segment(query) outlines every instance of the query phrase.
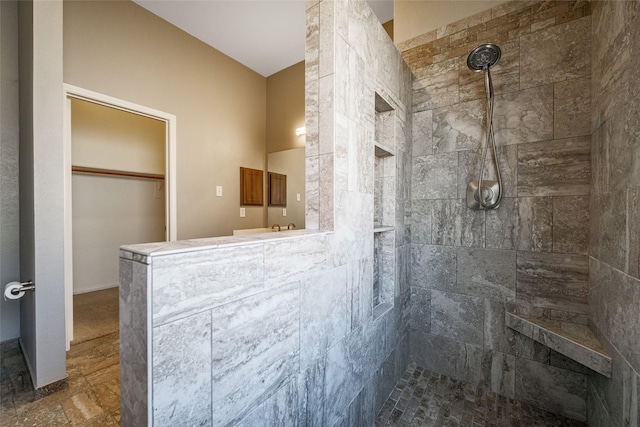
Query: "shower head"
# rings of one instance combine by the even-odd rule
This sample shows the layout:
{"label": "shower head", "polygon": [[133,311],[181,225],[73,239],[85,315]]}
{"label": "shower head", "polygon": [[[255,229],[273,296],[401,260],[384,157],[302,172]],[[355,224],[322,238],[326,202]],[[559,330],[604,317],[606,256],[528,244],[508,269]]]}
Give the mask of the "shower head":
{"label": "shower head", "polygon": [[472,50],[467,59],[467,64],[470,69],[475,72],[480,72],[491,67],[497,63],[501,56],[501,50],[496,44],[484,44]]}

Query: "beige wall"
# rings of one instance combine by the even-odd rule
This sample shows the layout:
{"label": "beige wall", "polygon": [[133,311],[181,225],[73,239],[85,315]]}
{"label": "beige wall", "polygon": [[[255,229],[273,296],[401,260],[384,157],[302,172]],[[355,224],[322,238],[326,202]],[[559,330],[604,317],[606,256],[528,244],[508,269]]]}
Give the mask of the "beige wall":
{"label": "beige wall", "polygon": [[[239,166],[265,170],[266,79],[131,2],[93,1],[64,1],[64,82],[176,115],[177,119],[177,170],[178,238],[182,239],[231,234],[233,229],[263,227],[265,207],[247,207],[246,218],[239,218]],[[215,197],[215,187],[223,186],[223,197]]]}
{"label": "beige wall", "polygon": [[386,32],[393,41],[394,39],[394,21],[393,19],[389,21],[388,21],[382,25]]}
{"label": "beige wall", "polygon": [[[73,275],[73,293],[80,293],[118,286],[118,248],[124,244],[152,242],[165,240],[165,212],[164,181],[99,175],[74,174],[72,179]],[[78,166],[157,174],[165,174],[165,124],[161,121],[89,102],[71,99],[71,116],[72,164]]]}
{"label": "beige wall", "polygon": [[119,265],[118,248],[125,244],[161,241],[165,239],[165,206],[162,194],[156,195],[157,180],[75,174],[72,178],[73,200],[73,294],[119,286]]}
{"label": "beige wall", "polygon": [[267,115],[266,152],[270,153],[305,146],[305,136],[295,136],[295,129],[305,126],[305,73],[304,60],[267,78]]}
{"label": "beige wall", "polygon": [[71,103],[72,129],[72,165],[78,166],[157,174],[165,175],[165,144],[166,134],[164,122],[143,116],[89,102],[72,98]]}
{"label": "beige wall", "polygon": [[[267,225],[279,224],[284,227],[291,223],[295,224],[297,229],[301,229],[305,228],[305,147],[300,148],[285,150],[268,154],[268,171],[287,175],[287,197],[286,216],[283,216],[283,207],[269,207]],[[297,195],[300,195],[300,200],[297,199]],[[264,200],[268,200],[267,196]]]}
{"label": "beige wall", "polygon": [[398,44],[445,26],[483,11],[488,11],[493,7],[505,2],[504,0],[451,1],[450,0],[436,1],[395,0],[394,11],[394,42]]}

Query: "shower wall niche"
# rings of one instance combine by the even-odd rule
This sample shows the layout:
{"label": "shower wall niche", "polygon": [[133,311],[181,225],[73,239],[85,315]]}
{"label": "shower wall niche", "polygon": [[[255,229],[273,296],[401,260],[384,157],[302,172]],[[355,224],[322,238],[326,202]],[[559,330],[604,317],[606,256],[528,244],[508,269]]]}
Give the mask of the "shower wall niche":
{"label": "shower wall niche", "polygon": [[374,169],[374,282],[373,297],[374,315],[380,314],[393,305],[395,284],[395,236],[394,232],[395,216],[396,178],[395,136],[394,127],[396,116],[395,110],[376,92],[375,98]]}

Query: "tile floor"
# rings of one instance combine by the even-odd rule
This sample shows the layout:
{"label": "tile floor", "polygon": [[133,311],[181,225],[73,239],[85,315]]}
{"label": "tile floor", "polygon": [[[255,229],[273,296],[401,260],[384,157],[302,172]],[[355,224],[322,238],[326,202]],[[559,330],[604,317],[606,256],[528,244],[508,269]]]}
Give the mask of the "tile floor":
{"label": "tile floor", "polygon": [[110,334],[118,331],[119,325],[119,288],[115,287],[102,290],[73,295],[73,300],[74,322],[74,338],[72,345]]}
{"label": "tile floor", "polygon": [[36,399],[30,376],[17,341],[3,343],[0,350],[0,427],[27,426],[63,426],[67,425],[88,426],[118,426],[120,419],[118,302],[117,288],[87,293],[74,296],[74,340],[67,354],[67,387],[40,399]]}
{"label": "tile floor", "polygon": [[374,426],[427,426],[431,427],[460,426],[477,427],[481,426],[538,427],[585,426],[586,424],[549,413],[520,402],[486,391],[481,387],[476,387],[424,369],[411,364],[396,385],[394,390],[384,406]]}
{"label": "tile floor", "polygon": [[[117,332],[73,345],[67,355],[68,388],[36,400],[30,377],[17,342],[3,343],[0,358],[0,426],[63,426],[67,425],[86,426],[118,426],[120,421],[119,358],[119,336]],[[374,427],[387,426],[469,426],[473,427],[482,426],[537,427],[584,426],[585,424],[549,413],[495,394],[485,390],[415,366],[411,364],[384,405]]]}
{"label": "tile floor", "polygon": [[36,400],[30,377],[17,342],[3,345],[1,361],[1,390],[0,425],[4,427],[41,426],[63,426],[67,425],[86,426],[118,426],[120,417],[119,354],[119,343],[118,332],[72,346],[67,356],[68,387],[62,390]]}

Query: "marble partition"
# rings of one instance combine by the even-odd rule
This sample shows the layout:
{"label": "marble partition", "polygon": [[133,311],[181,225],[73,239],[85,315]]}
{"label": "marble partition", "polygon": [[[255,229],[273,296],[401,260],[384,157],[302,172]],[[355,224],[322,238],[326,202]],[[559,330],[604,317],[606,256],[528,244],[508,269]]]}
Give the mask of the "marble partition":
{"label": "marble partition", "polygon": [[[505,311],[586,324],[589,307],[589,234],[593,227],[591,118],[594,99],[590,87],[607,85],[591,75],[592,2],[556,2],[534,1],[511,1],[402,43],[402,55],[416,77],[413,86],[413,146],[411,194],[411,240],[410,273],[412,318],[410,338],[410,360],[423,367],[580,420],[586,419],[587,374],[570,363],[559,362],[547,347],[505,326]],[[479,175],[486,109],[483,75],[469,70],[465,62],[470,51],[483,43],[497,43],[502,49],[502,58],[491,70],[495,95],[494,126],[501,175],[504,182],[504,197],[498,210],[478,211],[467,209],[465,197],[468,182]],[[614,243],[625,233],[615,203],[604,205],[601,222],[617,226],[611,230],[601,226],[596,237],[612,249],[601,251],[621,264],[629,258]],[[558,377],[558,388],[566,387],[568,392],[555,395],[553,405],[542,397],[544,387],[537,390],[524,388],[538,373]],[[597,173],[622,183],[626,181],[610,172],[613,162],[604,164]],[[616,163],[621,171],[634,170],[629,159]],[[621,115],[616,133],[627,132],[622,124],[634,121]],[[599,73],[617,85],[617,76],[600,69]],[[609,39],[616,40],[605,24],[598,23]],[[601,139],[610,140],[614,129],[605,129]],[[487,168],[485,176],[495,178],[495,172]],[[600,150],[612,157],[611,150]]]}
{"label": "marble partition", "polygon": [[[307,1],[306,88],[306,229],[256,236],[236,236],[129,246],[121,248],[121,334],[122,426],[161,425],[247,426],[278,425],[324,426],[371,425],[408,363],[410,312],[410,256],[411,120],[412,74],[365,1]],[[384,163],[384,168],[383,199],[379,212],[384,219],[381,273],[384,280],[383,310],[373,310],[374,258],[374,155],[376,96],[381,97],[394,111],[383,115],[385,149],[394,156]]]}

